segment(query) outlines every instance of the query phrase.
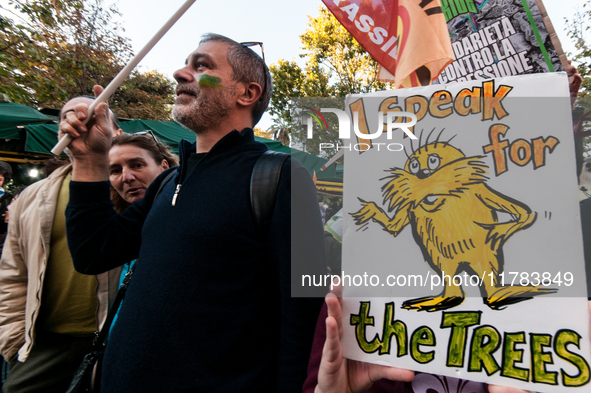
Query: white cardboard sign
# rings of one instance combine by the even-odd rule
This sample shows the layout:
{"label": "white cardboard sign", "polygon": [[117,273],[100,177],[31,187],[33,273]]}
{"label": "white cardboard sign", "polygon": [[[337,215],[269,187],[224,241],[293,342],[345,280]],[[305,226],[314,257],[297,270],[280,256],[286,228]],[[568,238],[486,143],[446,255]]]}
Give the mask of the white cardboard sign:
{"label": "white cardboard sign", "polygon": [[[372,134],[384,130],[379,138],[371,139],[353,138],[342,142],[345,149],[343,271],[338,279],[344,283],[345,357],[470,380],[505,385],[542,392],[589,391],[590,367],[589,325],[582,240],[580,225],[572,125],[567,77],[562,72],[396,90],[347,97],[346,106],[352,120],[357,111],[359,133]],[[412,132],[420,139],[411,140],[399,129],[387,134],[388,115],[378,116],[378,112],[398,111],[415,113],[418,121]]]}

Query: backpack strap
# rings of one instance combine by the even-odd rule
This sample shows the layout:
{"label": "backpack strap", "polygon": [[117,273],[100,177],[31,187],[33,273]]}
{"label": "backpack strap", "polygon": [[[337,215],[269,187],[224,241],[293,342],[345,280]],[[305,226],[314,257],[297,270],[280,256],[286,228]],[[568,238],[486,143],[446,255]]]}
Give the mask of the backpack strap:
{"label": "backpack strap", "polygon": [[250,197],[252,209],[256,225],[260,234],[264,232],[270,223],[275,205],[275,200],[282,168],[285,161],[289,155],[288,154],[267,150],[258,158],[255,164],[251,175],[250,190]]}
{"label": "backpack strap", "polygon": [[174,176],[178,172],[179,168],[175,168],[177,169],[172,170],[162,181],[160,184],[156,193],[153,200],[154,202],[156,198],[162,190],[163,188]]}
{"label": "backpack strap", "polygon": [[[251,175],[250,188],[250,199],[252,209],[258,232],[262,232],[270,223],[275,204],[275,199],[283,165],[289,154],[267,150],[258,158],[255,164]],[[178,172],[178,168],[173,170],[162,180],[156,193],[154,199],[154,201],[164,187]]]}

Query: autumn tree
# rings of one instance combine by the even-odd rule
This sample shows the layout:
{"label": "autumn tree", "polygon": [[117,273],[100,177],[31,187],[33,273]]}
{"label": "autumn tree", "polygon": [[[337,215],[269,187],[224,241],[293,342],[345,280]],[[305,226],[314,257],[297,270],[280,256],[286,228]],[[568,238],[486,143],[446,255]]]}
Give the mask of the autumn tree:
{"label": "autumn tree", "polygon": [[334,95],[342,97],[348,94],[370,92],[387,88],[387,84],[377,81],[377,76],[379,65],[347,31],[323,4],[319,8],[319,15],[314,18],[310,18],[307,31],[300,37],[307,60],[307,70],[316,73],[321,69],[327,72],[331,82],[330,87]]}
{"label": "autumn tree", "polygon": [[[591,22],[591,0],[587,0],[582,6],[582,10],[577,11],[572,18],[565,18],[567,35],[571,38],[575,47],[574,53],[569,53],[569,56],[572,60],[583,80],[576,103],[577,107],[573,114],[575,120],[584,115],[584,113],[591,110],[591,48],[588,44],[590,36]],[[591,137],[587,136],[584,139],[582,144],[577,144],[577,149],[581,149],[583,156],[587,157],[591,156]],[[582,123],[582,131],[591,131],[591,122],[587,121]]]}
{"label": "autumn tree", "polygon": [[[301,113],[298,108],[303,102],[310,102],[300,98],[331,97],[338,99],[328,102],[333,108],[344,107],[343,98],[348,94],[369,92],[387,89],[391,85],[377,81],[377,76],[379,65],[345,29],[325,6],[321,5],[318,10],[319,16],[309,17],[308,28],[300,37],[304,52],[301,56],[306,61],[302,69],[295,61],[279,60],[277,64],[271,64],[270,69],[273,76],[275,89],[271,101],[269,112],[274,116],[275,128],[289,129],[292,141],[300,146],[305,145],[307,151],[313,154],[320,154],[319,142],[339,144],[338,131],[334,126],[316,133],[322,138],[307,141],[300,123]],[[328,156],[334,154],[336,150],[327,149],[323,154]],[[327,105],[327,101],[322,102]]]}
{"label": "autumn tree", "polygon": [[269,135],[270,133],[266,131],[259,127],[255,127],[253,128],[254,134],[255,136],[263,138],[269,139],[270,135]]}
{"label": "autumn tree", "polygon": [[[35,107],[61,107],[65,101],[74,96],[92,94],[92,85],[97,84],[105,86],[113,79],[133,55],[129,40],[122,35],[124,31],[116,21],[120,14],[114,5],[107,6],[103,0],[8,0],[8,6],[1,5],[0,22],[0,93],[4,99]],[[119,116],[160,120],[169,120],[170,107],[174,99],[174,88],[172,82],[165,76],[156,72],[145,72],[135,71],[112,97],[111,106]]]}
{"label": "autumn tree", "polygon": [[140,72],[136,70],[124,82],[116,92],[111,100],[111,105],[119,117],[128,118],[153,120],[172,121],[171,112],[175,97],[175,86],[171,80],[165,75],[155,71]]}

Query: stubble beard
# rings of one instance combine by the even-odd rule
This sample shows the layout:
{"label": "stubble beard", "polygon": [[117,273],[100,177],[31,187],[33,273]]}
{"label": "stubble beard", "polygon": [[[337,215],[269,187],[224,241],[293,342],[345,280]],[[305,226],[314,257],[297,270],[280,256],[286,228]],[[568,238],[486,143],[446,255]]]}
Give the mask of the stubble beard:
{"label": "stubble beard", "polygon": [[226,117],[230,115],[233,105],[232,96],[236,88],[235,86],[229,86],[222,89],[210,88],[210,94],[203,94],[202,89],[187,85],[178,85],[185,90],[189,90],[194,96],[190,98],[182,98],[191,102],[179,103],[179,98],[176,99],[172,112],[173,119],[186,128],[198,134],[202,134],[209,129],[215,128]]}

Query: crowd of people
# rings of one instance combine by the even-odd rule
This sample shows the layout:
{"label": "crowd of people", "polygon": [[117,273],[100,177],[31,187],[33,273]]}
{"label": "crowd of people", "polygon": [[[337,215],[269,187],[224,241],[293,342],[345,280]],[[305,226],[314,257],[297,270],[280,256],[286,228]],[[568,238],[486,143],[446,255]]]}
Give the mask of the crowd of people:
{"label": "crowd of people", "polygon": [[[341,301],[337,294],[325,294],[325,287],[311,293],[296,279],[303,274],[324,275],[327,270],[324,234],[314,184],[308,171],[298,162],[287,156],[276,169],[279,175],[272,197],[261,206],[254,174],[267,147],[255,141],[253,130],[269,103],[273,83],[265,62],[252,50],[224,36],[208,33],[174,76],[178,84],[173,119],[197,134],[197,143],[181,142],[178,157],[149,131],[124,135],[113,112],[102,102],[89,117],[88,107],[93,97],[75,97],[61,109],[59,132],[75,137],[67,152],[69,160],[46,178],[26,188],[11,207],[7,234],[0,264],[0,353],[10,365],[4,392],[65,392],[107,315],[122,278],[122,272],[135,263],[135,271],[106,346],[99,381],[101,392],[361,392],[406,392],[414,375],[412,371],[347,360],[342,355]],[[518,392],[510,388],[481,386],[491,392]],[[394,381],[386,383],[371,384],[383,378]],[[264,225],[256,225],[261,213]],[[103,90],[95,85],[96,96]]]}

